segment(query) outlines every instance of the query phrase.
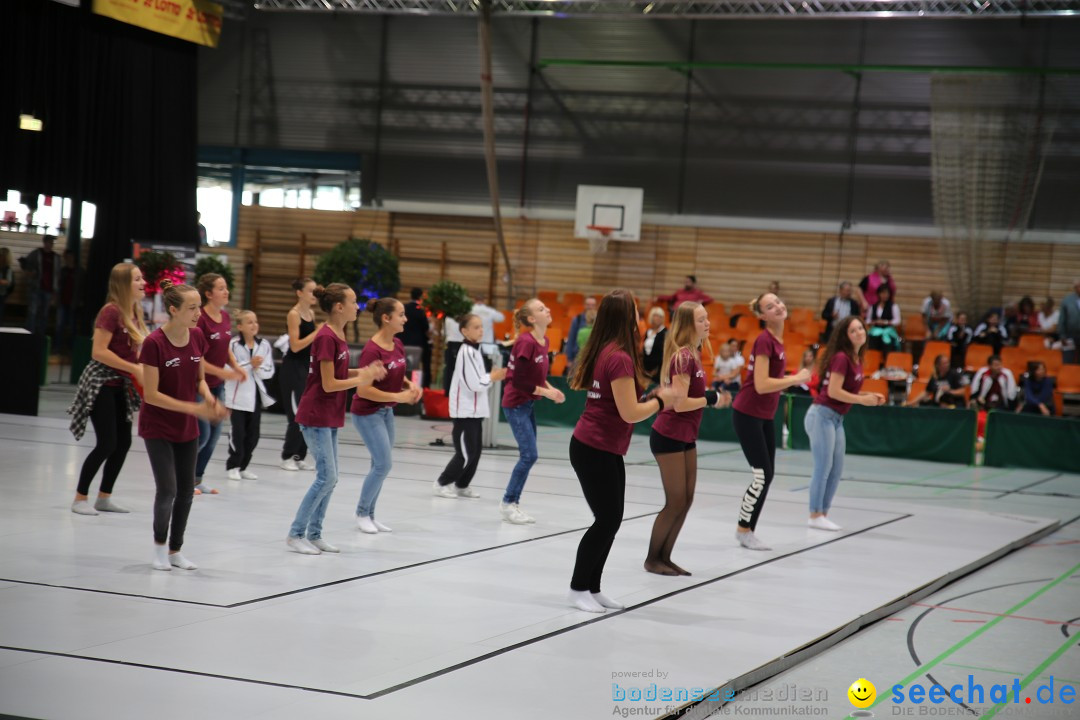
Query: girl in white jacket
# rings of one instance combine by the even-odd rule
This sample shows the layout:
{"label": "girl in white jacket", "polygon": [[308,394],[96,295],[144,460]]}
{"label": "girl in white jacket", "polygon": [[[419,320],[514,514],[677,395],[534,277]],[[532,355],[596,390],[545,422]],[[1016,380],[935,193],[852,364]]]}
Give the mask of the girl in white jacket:
{"label": "girl in white jacket", "polygon": [[240,367],[246,368],[248,378],[242,381],[230,380],[225,381],[225,406],[232,410],[228,460],[226,464],[228,480],[256,480],[258,475],[247,470],[259,438],[262,408],[275,402],[265,389],[264,381],[272,377],[275,370],[270,342],[258,337],[259,326],[256,314],[248,309],[236,314],[238,335],[233,338],[230,345],[230,351]]}
{"label": "girl in white jacket", "polygon": [[489,415],[488,395],[493,383],[505,379],[506,368],[497,368],[489,374],[486,370],[479,346],[483,333],[483,323],[478,315],[469,313],[460,319],[460,329],[464,339],[458,352],[449,391],[449,410],[453,425],[453,440],[455,454],[434,485],[434,495],[447,498],[477,498],[480,494],[468,487],[476,471],[482,448],[482,423]]}

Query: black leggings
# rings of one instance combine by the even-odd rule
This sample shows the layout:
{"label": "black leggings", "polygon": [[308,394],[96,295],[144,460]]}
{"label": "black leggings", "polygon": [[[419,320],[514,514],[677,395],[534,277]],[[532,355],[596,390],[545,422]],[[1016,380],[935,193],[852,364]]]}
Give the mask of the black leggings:
{"label": "black leggings", "polygon": [[735,410],[732,412],[734,430],[739,440],[744,454],[752,469],[753,479],[741,501],[738,524],[742,528],[755,529],[774,475],[775,457],[775,423],[773,419],[760,419]]}
{"label": "black leggings", "polygon": [[262,406],[260,396],[256,393],[254,411],[246,411],[232,410],[230,417],[229,454],[226,464],[226,469],[238,468],[245,471],[252,458],[253,452],[259,442]]}
{"label": "black leggings", "polygon": [[195,483],[195,468],[198,449],[198,438],[186,442],[178,443],[162,439],[144,439],[156,486],[153,526],[154,542],[160,545],[168,541],[170,550],[177,553],[181,548],[192,502]]}
{"label": "black leggings", "polygon": [[309,365],[287,354],[280,369],[279,386],[288,422],[281,454],[283,460],[294,458],[301,460],[305,459],[307,454],[307,447],[299,426],[295,420],[295,414],[305,387]]}
{"label": "black leggings", "polygon": [[101,386],[90,414],[90,418],[95,432],[96,444],[94,448],[85,460],[80,473],[77,489],[79,495],[88,495],[93,478],[104,462],[104,469],[100,490],[102,494],[111,494],[115,483],[124,463],[131,444],[132,436],[132,424],[127,421],[126,400],[126,388],[122,386]]}
{"label": "black leggings", "polygon": [[454,484],[459,488],[464,488],[468,487],[475,474],[482,450],[482,440],[483,418],[454,418],[452,435],[455,453],[439,478],[438,483],[443,486]]}
{"label": "black leggings", "polygon": [[571,464],[580,482],[584,496],[595,517],[594,523],[584,534],[579,544],[571,585],[571,590],[580,591],[600,592],[602,574],[609,553],[623,517],[625,492],[625,470],[623,456],[593,448],[572,437],[570,442],[569,453]]}

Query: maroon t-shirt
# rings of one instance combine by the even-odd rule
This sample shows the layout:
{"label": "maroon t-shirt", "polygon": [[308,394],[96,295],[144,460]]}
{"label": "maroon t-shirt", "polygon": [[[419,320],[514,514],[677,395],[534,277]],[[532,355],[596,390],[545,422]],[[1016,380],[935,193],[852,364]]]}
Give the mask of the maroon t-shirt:
{"label": "maroon t-shirt", "polygon": [[[387,393],[399,393],[403,388],[406,372],[406,359],[403,342],[395,336],[393,350],[388,351],[381,347],[372,339],[366,343],[358,360],[358,367],[363,368],[377,361],[381,361],[388,372],[383,379],[372,384],[372,387]],[[352,398],[351,413],[362,416],[372,414],[383,407],[395,407],[398,402],[378,402],[362,397],[358,393]]]}
{"label": "maroon t-shirt", "polygon": [[832,359],[821,380],[819,392],[814,402],[825,406],[842,415],[846,414],[851,408],[851,404],[833,399],[828,396],[828,388],[832,375],[838,373],[843,374],[844,379],[842,389],[853,394],[858,394],[863,383],[863,373],[861,364],[853,363],[850,357],[844,352],[838,352]]}
{"label": "maroon t-shirt", "polygon": [[[107,348],[125,361],[135,364],[139,363],[137,348],[132,342],[128,330],[125,326],[119,308],[110,302],[101,309],[95,321],[94,327],[103,329],[112,334]],[[119,378],[105,382],[104,386],[123,386],[123,380]],[[116,373],[125,377],[130,377],[129,373],[113,368]]]}
{"label": "maroon t-shirt", "polygon": [[[158,369],[158,391],[175,399],[190,402],[196,402],[201,364],[207,350],[207,343],[201,330],[194,328],[189,331],[189,342],[183,347],[174,346],[161,329],[154,330],[144,341],[139,357],[139,363]],[[192,415],[167,409],[144,402],[139,413],[139,436],[145,439],[162,439],[177,443],[190,441],[198,437],[199,432],[196,418]]]}
{"label": "maroon t-shirt", "polygon": [[[634,426],[621,418],[612,393],[611,382],[621,377],[635,377],[633,361],[627,353],[611,343],[602,350],[594,368],[591,387],[588,392],[584,411],[574,429],[573,436],[580,442],[600,450],[620,455],[626,455]],[[635,381],[635,396],[640,396],[642,390]]]}
{"label": "maroon t-shirt", "polygon": [[348,379],[349,350],[347,343],[337,335],[329,325],[322,325],[310,347],[309,366],[305,389],[298,406],[295,418],[297,423],[309,427],[339,428],[344,426],[346,391],[342,390],[328,393],[324,391],[321,378],[321,362],[325,360],[334,361],[334,377],[341,380]]}
{"label": "maroon t-shirt", "polygon": [[[676,412],[672,407],[665,407],[658,416],[652,428],[665,437],[687,443],[696,442],[704,408],[686,412]],[[670,375],[673,379],[677,375],[689,375],[690,379],[688,398],[704,398],[706,388],[706,376],[697,354],[691,350],[683,348],[670,359]]]}
{"label": "maroon t-shirt", "polygon": [[538,342],[531,332],[522,332],[513,345],[504,384],[505,388],[501,403],[503,408],[511,408],[519,406],[538,397],[535,393],[535,388],[546,386],[549,366],[549,339],[545,336],[542,344]]}
{"label": "maroon t-shirt", "polygon": [[766,330],[760,333],[755,341],[747,363],[748,378],[742,389],[737,394],[733,403],[733,408],[745,414],[762,419],[772,419],[776,413],[780,395],[780,391],[764,394],[758,393],[754,385],[754,371],[758,356],[768,357],[768,377],[773,378],[784,378],[785,364],[784,345]]}
{"label": "maroon t-shirt", "polygon": [[[229,347],[231,340],[231,320],[228,312],[223,309],[221,313],[221,323],[215,322],[209,317],[204,307],[200,313],[197,327],[201,329],[207,341],[206,362],[219,367],[228,367]],[[208,386],[212,389],[224,383],[224,379],[207,373],[206,378]]]}

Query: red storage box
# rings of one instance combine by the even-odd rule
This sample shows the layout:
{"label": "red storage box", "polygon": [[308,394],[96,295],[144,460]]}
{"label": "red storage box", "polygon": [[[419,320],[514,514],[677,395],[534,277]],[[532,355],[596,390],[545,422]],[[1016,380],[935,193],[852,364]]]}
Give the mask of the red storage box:
{"label": "red storage box", "polygon": [[449,419],[449,399],[443,390],[424,389],[422,398],[423,408],[423,415],[425,418],[438,419]]}

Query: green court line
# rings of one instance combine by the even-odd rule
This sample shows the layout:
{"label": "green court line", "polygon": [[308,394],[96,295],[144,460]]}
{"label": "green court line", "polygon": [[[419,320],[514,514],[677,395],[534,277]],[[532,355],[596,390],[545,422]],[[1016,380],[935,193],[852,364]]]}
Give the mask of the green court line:
{"label": "green court line", "polygon": [[[910,674],[897,683],[892,683],[885,687],[891,688],[897,685],[907,686],[910,682],[941,663],[954,653],[967,645],[1009,616],[1013,614],[1051,589],[1062,583],[1080,569],[1080,562],[1072,567],[1001,614],[980,627],[933,659],[923,664]],[[869,707],[875,707],[885,701],[891,694],[878,694],[877,700]],[[1051,658],[1054,659],[1068,647],[1070,643],[1074,643],[1078,640],[1074,637]],[[849,714],[844,720],[854,720],[854,716]],[[1045,667],[1046,662],[1038,671]]]}
{"label": "green court line", "polygon": [[931,474],[905,481],[896,483],[886,486],[885,490],[894,490],[901,487],[907,487],[925,481],[959,473],[971,469],[969,466],[963,466],[949,470]]}
{"label": "green court line", "polygon": [[[1021,682],[1021,691],[1026,687],[1037,677],[1069,649],[1077,644],[1078,640],[1075,636],[1067,638],[1063,644],[1026,677]],[[998,703],[992,709],[981,717],[988,719],[995,716],[1001,708],[1005,707],[1009,703]]]}
{"label": "green court line", "polygon": [[984,477],[976,477],[968,481],[958,485],[946,488],[942,488],[935,491],[934,494],[940,494],[951,491],[965,488],[978,482],[985,481],[1006,475],[1012,473],[1013,469],[1004,469],[990,474]]}
{"label": "green court line", "polygon": [[[975,670],[1008,675],[1014,677],[1018,677],[1022,674],[1017,671],[1007,671],[991,668],[987,668],[951,663],[942,663],[943,666],[953,667],[962,669]],[[1072,678],[1055,677],[1055,680],[1070,684],[1080,685],[1080,680],[1070,679]],[[1044,674],[1042,677],[1047,679],[1052,676]]]}

